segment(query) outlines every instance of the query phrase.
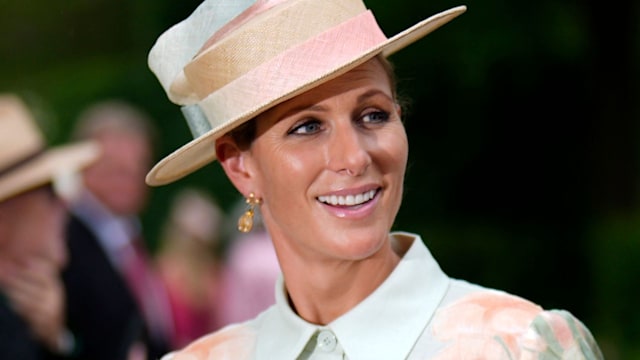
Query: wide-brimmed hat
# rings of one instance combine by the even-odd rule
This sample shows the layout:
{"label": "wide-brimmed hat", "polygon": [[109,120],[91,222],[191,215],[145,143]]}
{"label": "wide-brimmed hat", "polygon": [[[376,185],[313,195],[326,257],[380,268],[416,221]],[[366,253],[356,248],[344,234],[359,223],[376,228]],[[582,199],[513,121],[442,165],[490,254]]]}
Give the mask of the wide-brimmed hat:
{"label": "wide-brimmed hat", "polygon": [[12,94],[0,94],[0,202],[29,190],[51,182],[58,176],[64,177],[73,172],[89,164],[99,156],[99,146],[93,142],[83,142],[62,146],[47,148],[42,132],[36,124],[31,113],[19,97]]}
{"label": "wide-brimmed hat", "polygon": [[465,11],[466,6],[458,6],[432,16],[389,38],[384,35],[372,13],[361,0],[205,0],[188,18],[172,27],[161,35],[149,53],[149,64],[172,102],[181,105],[194,139],[157,163],[145,178],[149,185],[161,185],[173,182],[215,160],[215,140],[230,130],[274,106],[349,71],[379,54],[388,56],[430,33]]}

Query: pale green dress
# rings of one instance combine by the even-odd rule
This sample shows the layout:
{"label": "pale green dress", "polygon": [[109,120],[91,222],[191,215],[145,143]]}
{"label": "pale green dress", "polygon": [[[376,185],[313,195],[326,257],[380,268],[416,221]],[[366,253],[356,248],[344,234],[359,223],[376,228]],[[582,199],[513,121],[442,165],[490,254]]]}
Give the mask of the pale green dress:
{"label": "pale green dress", "polygon": [[396,232],[391,235],[402,260],[381,286],[357,306],[328,325],[320,326],[309,323],[297,316],[288,305],[285,283],[281,277],[276,286],[276,303],[253,320],[228,327],[199,339],[184,349],[165,356],[163,360],[198,360],[202,359],[231,360],[254,359],[282,360],[305,359],[391,360],[398,359],[471,360],[486,359],[604,359],[592,335],[584,325],[567,311],[561,310],[546,311],[532,302],[504,292],[486,288],[448,277],[435,261],[419,236],[413,234]]}

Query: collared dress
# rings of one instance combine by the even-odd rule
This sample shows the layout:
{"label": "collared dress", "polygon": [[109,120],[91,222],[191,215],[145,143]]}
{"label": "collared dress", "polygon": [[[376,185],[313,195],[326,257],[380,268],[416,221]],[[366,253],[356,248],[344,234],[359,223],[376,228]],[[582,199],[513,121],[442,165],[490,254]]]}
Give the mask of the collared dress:
{"label": "collared dress", "polygon": [[161,360],[194,360],[209,359],[224,360],[261,359],[294,360],[340,359],[359,360],[430,359],[438,360],[457,359],[604,359],[590,331],[576,317],[564,310],[545,310],[532,302],[505,292],[487,288],[449,277],[442,271],[418,235],[394,231],[391,235],[395,250],[401,257],[401,261],[384,282],[371,294],[355,307],[332,322],[323,326],[310,323],[299,317],[289,305],[285,282],[281,276],[276,285],[276,303],[252,320],[238,324],[231,325],[197,340],[181,350],[165,355]]}

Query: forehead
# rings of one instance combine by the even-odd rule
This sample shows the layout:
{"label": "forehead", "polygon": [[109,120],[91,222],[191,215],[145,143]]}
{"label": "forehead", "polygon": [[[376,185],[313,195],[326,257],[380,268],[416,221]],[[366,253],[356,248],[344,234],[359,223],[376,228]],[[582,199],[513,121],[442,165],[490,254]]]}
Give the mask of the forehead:
{"label": "forehead", "polygon": [[382,64],[379,59],[374,58],[340,76],[328,81],[289,100],[275,106],[258,116],[258,119],[264,118],[281,117],[283,114],[297,111],[321,102],[330,98],[342,96],[347,93],[354,90],[359,91],[366,91],[370,88],[375,89],[385,94],[392,100],[395,92],[392,85],[392,76]]}

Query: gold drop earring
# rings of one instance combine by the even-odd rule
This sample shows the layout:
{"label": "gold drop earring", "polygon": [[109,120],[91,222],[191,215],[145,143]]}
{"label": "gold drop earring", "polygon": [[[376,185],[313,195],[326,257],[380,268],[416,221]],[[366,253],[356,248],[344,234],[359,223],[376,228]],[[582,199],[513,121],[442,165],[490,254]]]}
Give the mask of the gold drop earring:
{"label": "gold drop earring", "polygon": [[255,212],[255,206],[261,203],[260,199],[256,198],[252,191],[246,199],[246,203],[248,204],[248,208],[240,217],[238,221],[238,231],[245,233],[250,232],[253,227],[253,220]]}

